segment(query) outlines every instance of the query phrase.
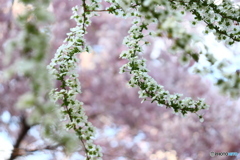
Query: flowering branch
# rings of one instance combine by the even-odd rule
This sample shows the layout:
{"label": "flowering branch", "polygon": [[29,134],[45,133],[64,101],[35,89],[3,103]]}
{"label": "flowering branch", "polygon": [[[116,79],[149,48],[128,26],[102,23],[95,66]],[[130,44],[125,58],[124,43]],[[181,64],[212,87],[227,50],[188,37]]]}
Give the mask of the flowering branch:
{"label": "flowering branch", "polygon": [[[48,67],[50,71],[61,83],[61,89],[56,89],[52,90],[51,95],[55,101],[61,101],[61,105],[63,108],[62,112],[64,116],[69,118],[69,122],[65,125],[67,129],[73,129],[79,138],[83,145],[87,160],[97,159],[100,160],[102,156],[101,148],[93,143],[93,139],[96,131],[92,124],[87,120],[88,118],[85,113],[82,102],[78,101],[76,98],[77,94],[81,93],[79,80],[77,79],[78,75],[73,71],[76,67],[77,63],[76,54],[89,51],[88,47],[85,45],[84,36],[86,33],[86,28],[90,23],[90,19],[91,15],[86,12],[87,8],[90,8],[90,6],[86,4],[86,0],[83,0],[83,12],[81,16],[78,15],[78,7],[73,7],[73,14],[72,18],[77,22],[77,26],[71,29],[71,32],[67,34],[68,36],[65,41],[66,43],[59,47],[56,53],[54,58]],[[91,7],[96,8],[97,3],[93,0]]]}
{"label": "flowering branch", "polygon": [[[130,86],[134,87],[138,86],[140,90],[139,93],[139,98],[143,98],[142,102],[146,100],[146,98],[151,98],[151,103],[156,102],[159,106],[164,105],[168,108],[172,108],[175,113],[180,113],[185,116],[188,112],[195,113],[203,109],[207,109],[209,107],[200,99],[197,101],[195,101],[190,98],[180,99],[181,95],[179,94],[171,95],[168,91],[164,90],[163,86],[157,84],[155,80],[147,74],[146,60],[142,58],[140,60],[138,55],[142,52],[142,47],[141,49],[140,44],[143,40],[144,36],[142,32],[145,28],[146,30],[148,25],[144,21],[143,23],[139,17],[133,21],[134,25],[130,28],[129,32],[129,36],[125,37],[124,43],[129,47],[129,51],[125,51],[119,56],[123,59],[127,59],[130,61],[120,69],[120,73],[126,72],[126,69],[130,70],[129,73],[133,75],[129,82]],[[201,121],[203,121],[202,115],[198,115]]]}

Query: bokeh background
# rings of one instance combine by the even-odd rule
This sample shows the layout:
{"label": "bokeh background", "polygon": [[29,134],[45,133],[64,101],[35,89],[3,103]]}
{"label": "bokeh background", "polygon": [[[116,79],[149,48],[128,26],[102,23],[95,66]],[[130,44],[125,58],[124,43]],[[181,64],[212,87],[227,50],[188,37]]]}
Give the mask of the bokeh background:
{"label": "bokeh background", "polygon": [[[207,104],[211,106],[209,110],[204,111],[204,123],[199,122],[198,116],[192,114],[185,117],[173,114],[172,110],[157,106],[147,101],[142,103],[138,96],[138,90],[128,86],[127,81],[131,77],[127,74],[119,74],[119,68],[127,61],[119,59],[120,52],[126,49],[121,43],[131,24],[131,20],[122,19],[102,12],[100,16],[92,19],[92,25],[88,28],[87,41],[93,48],[92,53],[79,53],[80,62],[78,67],[79,77],[82,87],[82,93],[79,98],[84,104],[89,120],[99,129],[95,142],[103,147],[103,160],[203,160],[218,159],[229,160],[240,159],[240,157],[217,157],[211,158],[209,154],[211,151],[218,152],[240,152],[240,101],[219,93],[218,88],[214,86],[211,76],[205,77],[189,73],[194,64],[193,60],[183,66],[180,62],[178,56],[168,53],[168,47],[171,40],[167,38],[152,38],[150,46],[146,47],[144,56],[148,61],[148,67],[152,76],[171,93],[182,93],[185,97],[205,98]],[[24,128],[29,127],[22,140],[19,149],[17,159],[22,160],[30,160],[34,159],[47,160],[81,160],[81,151],[66,155],[60,146],[49,145],[40,133],[41,125],[26,126],[26,111],[17,109],[16,105],[18,98],[28,90],[27,80],[23,76],[16,74],[6,81],[2,76],[8,66],[4,62],[9,57],[4,50],[5,42],[18,35],[20,29],[17,25],[16,18],[27,8],[15,0],[14,5],[11,0],[0,0],[0,98],[0,160],[6,159],[11,153],[12,147]],[[53,0],[48,9],[54,14],[54,21],[49,25],[51,38],[50,51],[48,55],[48,62],[53,57],[56,50],[61,45],[70,29],[76,24],[68,18],[72,15],[71,8],[76,5],[78,1]],[[198,33],[205,39],[214,52],[222,51],[216,56],[220,59],[233,57],[239,53],[239,45],[229,49],[221,43],[215,41],[212,35],[205,36],[201,34],[203,26],[201,25],[190,30],[194,33]],[[18,61],[21,57],[16,55],[9,61]]]}

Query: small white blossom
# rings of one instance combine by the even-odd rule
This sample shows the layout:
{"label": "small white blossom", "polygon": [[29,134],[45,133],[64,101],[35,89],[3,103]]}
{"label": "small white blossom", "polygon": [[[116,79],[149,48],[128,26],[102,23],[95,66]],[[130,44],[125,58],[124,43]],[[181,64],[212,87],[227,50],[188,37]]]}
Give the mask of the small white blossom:
{"label": "small white blossom", "polygon": [[214,0],[214,4],[217,5],[218,5],[222,4],[223,0]]}

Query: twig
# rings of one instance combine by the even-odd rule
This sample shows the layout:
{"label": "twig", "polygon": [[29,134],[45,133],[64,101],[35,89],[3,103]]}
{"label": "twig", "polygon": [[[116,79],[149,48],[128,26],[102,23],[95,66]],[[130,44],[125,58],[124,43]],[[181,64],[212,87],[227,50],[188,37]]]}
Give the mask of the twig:
{"label": "twig", "polygon": [[22,125],[20,133],[18,137],[14,146],[14,148],[9,159],[9,160],[13,160],[20,155],[22,155],[21,152],[21,150],[19,148],[28,131],[30,130],[31,126],[28,125],[26,121],[26,119],[22,114],[21,119],[21,125]]}

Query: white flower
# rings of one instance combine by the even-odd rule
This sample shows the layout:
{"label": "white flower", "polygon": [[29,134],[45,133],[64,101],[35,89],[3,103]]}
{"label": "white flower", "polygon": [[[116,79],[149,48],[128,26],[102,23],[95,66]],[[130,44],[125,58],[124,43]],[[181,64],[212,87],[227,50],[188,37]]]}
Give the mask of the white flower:
{"label": "white flower", "polygon": [[222,4],[223,0],[214,0],[214,4],[217,5],[218,5]]}
{"label": "white flower", "polygon": [[200,120],[199,118],[200,122],[204,122],[204,119],[202,117]]}

